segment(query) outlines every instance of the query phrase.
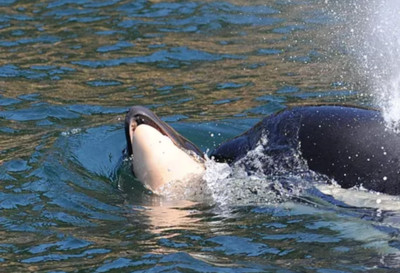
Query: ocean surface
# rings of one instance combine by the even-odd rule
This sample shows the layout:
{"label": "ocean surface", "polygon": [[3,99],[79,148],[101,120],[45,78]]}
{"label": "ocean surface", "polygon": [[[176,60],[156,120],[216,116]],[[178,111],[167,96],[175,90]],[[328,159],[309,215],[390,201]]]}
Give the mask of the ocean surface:
{"label": "ocean surface", "polygon": [[[59,0],[37,1],[0,0],[0,272],[299,272],[335,273],[354,272],[397,272],[400,267],[400,198],[368,192],[361,188],[342,191],[338,186],[327,186],[328,179],[312,173],[304,166],[294,171],[276,169],[273,175],[248,175],[239,169],[209,161],[204,183],[208,190],[203,192],[189,183],[162,197],[150,193],[132,175],[128,160],[122,156],[125,145],[123,122],[126,111],[133,105],[145,105],[207,153],[224,141],[247,130],[264,117],[293,105],[324,104],[340,104],[364,106],[386,110],[395,109],[400,96],[394,96],[398,82],[389,81],[400,75],[396,28],[390,28],[395,44],[381,42],[388,27],[378,17],[383,6],[388,7],[394,1],[268,0],[185,1],[141,0]],[[387,111],[391,122],[400,116],[397,111]],[[390,9],[398,12],[398,4]]]}

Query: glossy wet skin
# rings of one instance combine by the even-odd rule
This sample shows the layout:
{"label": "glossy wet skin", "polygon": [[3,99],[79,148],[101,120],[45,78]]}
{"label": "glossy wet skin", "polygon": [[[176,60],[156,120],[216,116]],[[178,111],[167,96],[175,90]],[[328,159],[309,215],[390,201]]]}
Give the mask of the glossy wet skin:
{"label": "glossy wet skin", "polygon": [[[367,189],[394,195],[400,194],[400,135],[387,129],[380,112],[362,108],[338,106],[305,106],[286,110],[267,117],[243,134],[224,143],[211,153],[211,157],[220,162],[234,163],[245,157],[248,152],[254,150],[266,132],[269,138],[263,152],[275,162],[279,162],[286,156],[289,149],[297,150],[305,161],[309,169],[333,179],[344,188],[349,188],[355,186],[362,186]],[[204,170],[204,166],[198,167],[199,161],[194,160],[192,155],[203,156],[195,145],[181,136],[150,111],[142,107],[132,107],[126,118],[126,130],[128,149],[134,158],[133,165],[135,174],[140,180],[154,189],[158,188],[167,182],[173,180],[171,173],[176,173],[175,179],[181,179],[191,174],[199,174]],[[261,171],[267,174],[271,171],[266,164]],[[165,164],[156,162],[173,162],[169,167]],[[162,159],[165,154],[169,155],[172,159]],[[149,168],[154,170],[146,172]]]}
{"label": "glossy wet skin", "polygon": [[[349,188],[362,185],[366,189],[394,195],[400,195],[400,135],[386,128],[385,123],[380,112],[362,108],[338,106],[307,106],[288,109],[266,118],[245,133],[221,145],[211,154],[217,161],[236,162],[245,156],[247,152],[254,149],[264,133],[268,132],[268,143],[264,148],[264,153],[270,156],[274,161],[279,162],[288,149],[293,149],[298,151],[307,163],[309,169],[333,179],[344,188]],[[268,173],[269,169],[263,168],[264,173]]]}
{"label": "glossy wet skin", "polygon": [[144,107],[140,106],[132,106],[126,115],[125,120],[125,133],[127,141],[127,150],[129,155],[133,154],[132,153],[132,146],[130,141],[130,133],[135,130],[138,125],[145,124],[150,126],[156,129],[164,135],[167,136],[179,147],[193,152],[203,159],[204,155],[198,147],[175,131],[174,129],[164,122],[156,115],[150,110]]}
{"label": "glossy wet skin", "polygon": [[125,129],[128,155],[132,155],[132,165],[135,176],[147,187],[151,190],[156,193],[168,182],[187,180],[201,177],[204,171],[203,160],[203,154],[195,145],[183,137],[164,122],[159,119],[152,111],[140,106],[133,106],[126,116],[125,123]]}

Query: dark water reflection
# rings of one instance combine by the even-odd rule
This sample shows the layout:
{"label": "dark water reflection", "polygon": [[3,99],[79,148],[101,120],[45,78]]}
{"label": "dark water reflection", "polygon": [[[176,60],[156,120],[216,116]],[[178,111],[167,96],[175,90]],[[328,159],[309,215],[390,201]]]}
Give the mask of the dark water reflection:
{"label": "dark water reflection", "polygon": [[344,23],[328,11],[327,1],[195,1],[92,1],[86,0],[32,1],[0,0],[0,267],[2,272],[41,271],[46,272],[168,272],[173,271],[198,272],[385,272],[399,266],[398,212],[345,207],[314,195],[311,199],[290,199],[282,203],[271,200],[262,205],[225,207],[210,203],[172,202],[150,195],[132,176],[126,164],[119,170],[124,142],[122,119],[127,108],[135,103],[148,106],[205,151],[252,126],[260,117],[282,109],[291,104],[308,104],[324,102],[371,103],[356,87],[358,83],[347,64],[351,63],[335,44],[331,29]]}

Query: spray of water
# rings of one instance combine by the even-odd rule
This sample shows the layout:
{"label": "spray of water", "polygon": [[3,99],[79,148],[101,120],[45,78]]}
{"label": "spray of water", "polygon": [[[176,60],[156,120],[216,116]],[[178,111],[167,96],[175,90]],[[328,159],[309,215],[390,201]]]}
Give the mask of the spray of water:
{"label": "spray of water", "polygon": [[381,107],[388,126],[398,130],[400,123],[400,1],[396,0],[386,0],[374,5],[376,9],[373,13],[369,22],[369,27],[370,31],[365,42],[366,52],[364,59],[364,64],[366,68],[371,70],[375,82],[377,103]]}
{"label": "spray of water", "polygon": [[400,0],[376,0],[364,1],[356,0],[349,3],[346,10],[347,34],[343,42],[345,44],[350,55],[356,58],[358,74],[364,78],[366,87],[373,95],[375,102],[382,111],[383,115],[388,126],[393,129],[400,130]]}

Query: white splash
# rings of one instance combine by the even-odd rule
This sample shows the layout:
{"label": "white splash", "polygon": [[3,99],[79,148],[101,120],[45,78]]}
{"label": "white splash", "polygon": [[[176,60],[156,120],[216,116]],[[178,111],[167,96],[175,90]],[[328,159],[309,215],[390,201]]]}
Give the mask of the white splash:
{"label": "white splash", "polygon": [[[203,178],[215,203],[221,206],[240,205],[262,205],[271,204],[284,201],[301,194],[303,190],[311,185],[310,181],[316,181],[313,172],[309,171],[295,151],[279,159],[274,158],[265,151],[268,145],[268,138],[265,133],[260,139],[255,148],[247,152],[246,156],[231,165],[224,163],[218,163],[211,160],[207,160],[206,165],[206,171]],[[306,167],[302,172],[298,167],[300,166]],[[270,171],[267,175],[265,172],[265,167]]]}
{"label": "white splash", "polygon": [[[370,22],[371,32],[370,42],[375,48],[372,52],[376,54],[376,63],[373,68],[378,76],[376,80],[378,104],[382,109],[385,120],[390,128],[399,129],[400,121],[400,40],[400,1],[396,0],[385,0],[379,5]],[[378,73],[379,69],[383,71]]]}
{"label": "white splash", "polygon": [[272,192],[268,187],[272,182],[268,177],[262,175],[254,174],[253,175],[246,173],[244,169],[234,165],[232,167],[225,163],[217,163],[212,160],[208,160],[206,164],[206,172],[203,179],[206,183],[214,203],[220,206],[229,206],[267,204],[276,201],[277,197],[276,193]]}
{"label": "white splash", "polygon": [[372,0],[357,4],[353,4],[353,8],[350,14],[348,36],[348,40],[343,41],[347,46],[351,54],[355,55],[359,64],[358,70],[365,80],[368,88],[372,93],[376,103],[381,110],[385,120],[389,128],[399,130],[400,126],[400,23],[400,0]]}
{"label": "white splash", "polygon": [[79,134],[82,130],[83,129],[78,128],[74,128],[68,131],[65,131],[60,134],[63,136],[67,136]]}
{"label": "white splash", "polygon": [[[245,156],[233,164],[219,163],[207,158],[205,164],[205,172],[201,176],[190,177],[181,181],[172,181],[164,185],[157,194],[159,194],[170,200],[185,199],[185,200],[206,202],[220,206],[257,205],[273,204],[279,202],[291,199],[292,197],[301,195],[304,190],[321,181],[313,172],[309,170],[304,161],[294,148],[293,151],[287,150],[287,154],[275,158],[266,152],[268,145],[268,137],[264,134],[260,139],[255,148],[247,152]],[[323,183],[326,182],[324,177]]]}
{"label": "white splash", "polygon": [[374,208],[387,211],[399,211],[400,207],[400,200],[398,196],[394,196],[371,191],[360,187],[356,187],[349,189],[344,189],[337,185],[329,185],[319,184],[315,186],[323,193],[331,196],[338,200],[343,202],[350,206],[357,207],[363,207]]}
{"label": "white splash", "polygon": [[400,132],[400,74],[395,78],[390,80],[387,84],[382,86],[382,91],[379,95],[378,100],[378,105],[381,107],[384,119],[386,123],[389,128],[396,131],[396,132]]}

